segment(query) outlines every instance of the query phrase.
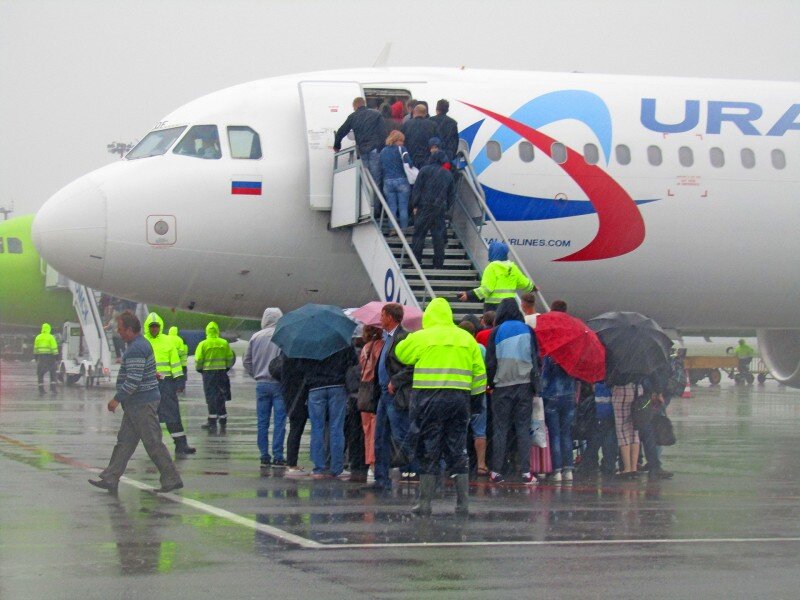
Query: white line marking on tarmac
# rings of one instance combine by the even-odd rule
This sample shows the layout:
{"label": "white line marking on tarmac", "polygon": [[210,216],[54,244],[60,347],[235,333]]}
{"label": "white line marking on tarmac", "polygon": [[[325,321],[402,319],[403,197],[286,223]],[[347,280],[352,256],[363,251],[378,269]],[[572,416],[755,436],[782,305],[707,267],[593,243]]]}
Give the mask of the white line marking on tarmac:
{"label": "white line marking on tarmac", "polygon": [[[312,549],[324,548],[324,545],[309,539],[289,533],[281,529],[266,525],[217,507],[196,500],[171,493],[156,494],[162,498],[191,507],[199,511],[213,515],[254,530],[285,542],[305,548]],[[120,481],[139,489],[155,493],[156,488],[147,484],[123,476]]]}

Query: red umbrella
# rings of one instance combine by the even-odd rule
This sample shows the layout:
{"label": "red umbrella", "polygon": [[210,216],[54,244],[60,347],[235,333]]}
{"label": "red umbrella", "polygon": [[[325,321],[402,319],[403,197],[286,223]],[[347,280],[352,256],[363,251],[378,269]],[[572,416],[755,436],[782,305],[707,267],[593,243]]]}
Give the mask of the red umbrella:
{"label": "red umbrella", "polygon": [[535,331],[541,356],[548,355],[570,375],[578,379],[589,382],[602,381],[605,377],[605,349],[597,336],[583,321],[564,312],[552,311],[538,316]]}
{"label": "red umbrella", "polygon": [[[372,301],[350,313],[350,316],[366,325],[380,326],[380,316],[382,308],[388,303],[381,301]],[[422,311],[417,307],[407,306],[403,306],[404,312],[402,323],[403,327],[410,331],[415,331],[421,329],[422,315]]]}

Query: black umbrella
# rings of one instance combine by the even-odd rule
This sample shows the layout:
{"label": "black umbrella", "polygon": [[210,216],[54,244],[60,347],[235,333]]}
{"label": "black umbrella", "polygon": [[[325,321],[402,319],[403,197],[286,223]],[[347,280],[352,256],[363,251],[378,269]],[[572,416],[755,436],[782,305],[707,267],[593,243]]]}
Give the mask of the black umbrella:
{"label": "black umbrella", "polygon": [[588,326],[595,331],[606,349],[606,383],[610,385],[622,385],[639,381],[643,378],[668,365],[672,342],[669,337],[654,320],[636,312],[609,312],[587,321]]}

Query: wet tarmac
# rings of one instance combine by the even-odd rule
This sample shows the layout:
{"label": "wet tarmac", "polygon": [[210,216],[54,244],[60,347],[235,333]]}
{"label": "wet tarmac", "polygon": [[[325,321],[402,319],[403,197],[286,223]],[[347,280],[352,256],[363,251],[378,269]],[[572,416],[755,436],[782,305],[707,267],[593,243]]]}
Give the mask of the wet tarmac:
{"label": "wet tarmac", "polygon": [[[62,387],[56,395],[38,396],[34,364],[0,363],[0,599],[25,598],[460,598],[711,598],[800,598],[800,462],[795,458],[800,441],[800,392],[769,381],[763,386],[737,387],[726,381],[719,387],[694,387],[691,399],[675,399],[670,410],[679,444],[664,450],[664,466],[675,473],[674,479],[652,483],[647,481],[579,480],[570,485],[472,485],[469,520],[457,520],[452,513],[455,492],[447,486],[435,504],[433,519],[408,518],[416,486],[405,482],[386,495],[362,491],[356,483],[284,479],[280,470],[260,472],[256,445],[254,383],[235,371],[228,434],[210,436],[200,429],[206,413],[198,376],[191,378],[181,404],[190,442],[199,453],[177,463],[187,488],[162,498],[152,493],[159,479],[142,448],[137,449],[117,498],[91,487],[85,480],[107,463],[121,417],[105,411],[112,388]],[[300,454],[308,466],[308,434]]]}

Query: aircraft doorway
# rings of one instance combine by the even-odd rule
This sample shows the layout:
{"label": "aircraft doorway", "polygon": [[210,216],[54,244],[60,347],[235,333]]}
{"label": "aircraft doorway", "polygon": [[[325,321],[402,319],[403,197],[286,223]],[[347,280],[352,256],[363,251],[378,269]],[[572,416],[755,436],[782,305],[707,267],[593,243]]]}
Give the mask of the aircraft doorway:
{"label": "aircraft doorway", "polygon": [[[406,113],[406,104],[408,100],[412,98],[411,93],[407,90],[403,89],[381,88],[364,88],[364,94],[368,107],[380,111],[384,116],[389,131],[395,128],[399,129],[402,124],[403,117]],[[398,100],[402,105],[397,105]]]}

